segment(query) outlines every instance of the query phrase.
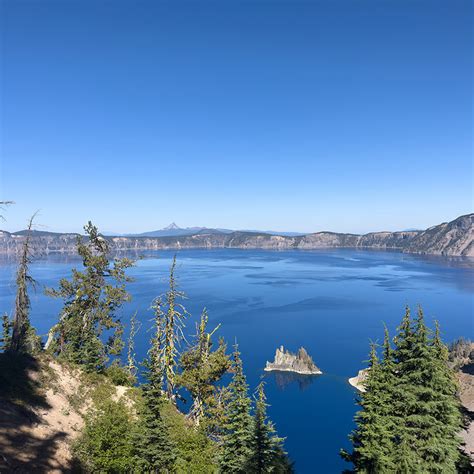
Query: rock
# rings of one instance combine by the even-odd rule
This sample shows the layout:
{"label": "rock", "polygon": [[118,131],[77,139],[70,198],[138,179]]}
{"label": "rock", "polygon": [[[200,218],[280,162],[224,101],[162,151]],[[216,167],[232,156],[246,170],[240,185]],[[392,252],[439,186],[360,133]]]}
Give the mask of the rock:
{"label": "rock", "polygon": [[359,370],[358,375],[354,377],[348,379],[349,383],[358,390],[362,392],[365,392],[364,381],[366,380],[368,373],[369,368],[365,369]]}
{"label": "rock", "polygon": [[311,358],[302,346],[295,355],[284,349],[285,348],[282,346],[276,350],[274,362],[266,362],[265,371],[287,371],[305,375],[313,375],[322,374],[322,371],[316,366]]}

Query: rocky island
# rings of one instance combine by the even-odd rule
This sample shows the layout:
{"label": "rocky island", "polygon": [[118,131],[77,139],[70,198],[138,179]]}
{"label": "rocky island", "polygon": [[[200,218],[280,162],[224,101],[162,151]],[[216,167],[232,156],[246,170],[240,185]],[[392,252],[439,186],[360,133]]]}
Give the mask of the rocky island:
{"label": "rocky island", "polygon": [[305,349],[302,346],[298,351],[296,355],[286,350],[282,347],[276,349],[274,362],[267,362],[264,371],[285,371],[292,372],[304,375],[315,375],[322,374],[322,372],[315,364]]}

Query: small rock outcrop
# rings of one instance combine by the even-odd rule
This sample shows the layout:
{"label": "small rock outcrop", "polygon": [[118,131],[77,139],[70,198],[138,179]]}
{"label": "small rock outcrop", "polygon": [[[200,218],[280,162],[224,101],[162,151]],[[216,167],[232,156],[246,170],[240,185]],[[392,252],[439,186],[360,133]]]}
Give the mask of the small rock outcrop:
{"label": "small rock outcrop", "polygon": [[348,379],[349,383],[358,390],[362,392],[365,392],[365,388],[364,383],[367,377],[369,369],[361,369],[356,376]]}
{"label": "small rock outcrop", "polygon": [[322,374],[322,372],[315,364],[305,349],[302,346],[298,351],[296,355],[286,350],[282,347],[276,349],[274,362],[267,362],[264,371],[287,371],[305,375],[313,375]]}

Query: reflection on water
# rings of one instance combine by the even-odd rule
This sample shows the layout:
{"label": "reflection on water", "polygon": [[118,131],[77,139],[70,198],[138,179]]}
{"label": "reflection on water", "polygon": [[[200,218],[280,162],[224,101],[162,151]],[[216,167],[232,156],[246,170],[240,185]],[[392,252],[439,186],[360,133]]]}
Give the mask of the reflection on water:
{"label": "reflection on water", "polygon": [[294,383],[298,385],[300,391],[303,391],[309,387],[313,383],[315,379],[319,375],[305,375],[292,372],[280,371],[272,371],[271,373],[274,377],[277,387],[281,390],[285,390],[289,385]]}

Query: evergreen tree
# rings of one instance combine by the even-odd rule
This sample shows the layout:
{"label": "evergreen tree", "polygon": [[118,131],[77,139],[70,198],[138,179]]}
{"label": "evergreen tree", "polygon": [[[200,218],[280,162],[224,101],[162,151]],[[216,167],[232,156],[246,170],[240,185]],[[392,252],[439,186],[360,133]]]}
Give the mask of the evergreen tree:
{"label": "evergreen tree", "polygon": [[12,324],[9,317],[7,313],[2,314],[2,337],[0,340],[1,345],[0,346],[0,350],[5,351],[9,350],[11,339],[11,328]]}
{"label": "evergreen tree", "polygon": [[256,474],[269,473],[273,472],[284,473],[292,472],[291,466],[287,459],[286,454],[283,449],[283,443],[284,439],[277,436],[273,423],[267,419],[267,407],[266,398],[264,390],[264,382],[261,382],[257,388],[257,396],[255,404],[255,411],[253,423],[253,431],[250,444],[251,454],[246,471]]}
{"label": "evergreen tree", "polygon": [[251,401],[248,395],[248,387],[244,373],[240,354],[237,344],[234,347],[232,370],[233,372],[233,379],[229,386],[230,398],[226,411],[227,417],[224,427],[224,432],[222,452],[220,463],[221,472],[227,473],[244,473],[251,455],[252,425],[252,419],[250,413]]}
{"label": "evergreen tree", "polygon": [[33,222],[35,215],[33,215],[29,221],[27,234],[22,247],[16,278],[16,284],[17,290],[16,294],[15,307],[12,324],[12,331],[11,338],[9,342],[9,350],[16,352],[32,353],[40,349],[41,345],[39,339],[31,325],[29,317],[30,307],[30,299],[28,293],[28,286],[35,286],[35,282],[29,272],[29,267],[31,260],[30,240]]}
{"label": "evergreen tree", "polygon": [[214,403],[217,390],[216,384],[228,370],[230,367],[230,362],[229,357],[226,353],[226,345],[222,339],[220,339],[217,349],[213,350],[212,336],[217,330],[219,326],[214,329],[211,333],[207,333],[208,316],[207,312],[204,308],[200,321],[197,327],[197,332],[194,344],[186,351],[182,355],[180,359],[181,373],[177,378],[177,383],[187,389],[191,394],[193,398],[193,403],[189,413],[189,417],[197,426],[205,415],[209,415],[207,408]]}
{"label": "evergreen tree", "polygon": [[397,347],[395,353],[397,360],[397,375],[400,395],[395,408],[399,418],[397,422],[400,433],[400,443],[410,447],[411,451],[416,454],[416,458],[410,454],[408,461],[404,458],[405,454],[400,450],[396,450],[396,462],[399,467],[408,463],[408,468],[417,472],[456,473],[455,464],[459,456],[458,452],[459,440],[456,433],[460,428],[460,414],[456,396],[456,387],[452,373],[447,365],[447,353],[440,340],[438,329],[434,340],[430,340],[429,331],[425,324],[423,311],[419,307],[417,318],[411,325],[410,335],[402,327],[402,333],[397,339]]}
{"label": "evergreen tree", "polygon": [[433,456],[435,461],[442,463],[446,472],[455,466],[459,459],[459,448],[461,441],[458,435],[462,422],[460,402],[457,395],[459,388],[454,372],[448,365],[449,351],[447,347],[442,341],[440,335],[439,321],[435,321],[435,333],[433,338],[430,342],[432,352],[434,369],[432,374],[434,395],[433,408],[435,412],[434,416],[438,421],[441,432],[441,436],[436,447],[434,445]]}
{"label": "evergreen tree", "polygon": [[398,364],[409,361],[412,356],[415,337],[410,308],[406,306],[404,315],[401,323],[398,328],[398,332],[394,339],[395,347],[394,357],[396,358],[397,365]]}
{"label": "evergreen tree", "polygon": [[369,371],[365,384],[366,392],[360,396],[361,411],[356,416],[357,427],[351,438],[354,446],[353,454],[342,453],[344,457],[353,462],[357,472],[444,473],[454,473],[459,456],[459,441],[457,434],[460,428],[460,418],[459,403],[456,396],[457,387],[452,370],[448,366],[448,350],[441,341],[438,324],[433,338],[425,323],[423,312],[420,307],[415,321],[411,319],[410,311],[407,307],[395,340],[395,347],[392,351],[387,329],[385,333],[383,360],[379,363],[373,346]]}
{"label": "evergreen tree", "polygon": [[[394,448],[393,441],[392,425],[390,421],[390,407],[386,388],[388,367],[384,368],[383,364],[379,363],[375,344],[371,343],[371,348],[368,373],[364,383],[365,391],[360,394],[357,402],[362,409],[356,414],[355,420],[358,428],[350,435],[354,451],[350,454],[341,450],[342,457],[354,464],[356,472],[367,473],[376,473],[393,472],[394,466],[392,457]],[[385,351],[390,352],[389,345],[385,347]]]}
{"label": "evergreen tree", "polygon": [[156,336],[156,349],[162,371],[162,381],[163,387],[169,400],[175,401],[176,393],[176,370],[179,354],[178,349],[181,342],[184,338],[183,330],[185,318],[188,314],[184,306],[179,301],[185,299],[185,294],[177,289],[175,273],[176,265],[176,256],[174,256],[170,270],[169,283],[168,291],[164,294],[155,299],[152,307],[155,313],[155,319],[157,327]]}
{"label": "evergreen tree", "polygon": [[139,419],[135,436],[136,458],[139,472],[173,472],[173,467],[176,460],[176,449],[170,438],[169,431],[167,426],[162,417],[161,413],[164,403],[168,403],[161,390],[161,381],[157,380],[153,374],[153,370],[149,367],[148,372],[148,381],[143,387],[143,402],[141,410],[139,412]]}
{"label": "evergreen tree", "polygon": [[[47,295],[64,299],[64,306],[60,316],[60,321],[50,330],[48,340],[45,347],[75,363],[83,364],[88,371],[102,371],[110,355],[119,355],[124,345],[122,338],[123,326],[115,313],[130,297],[124,286],[132,279],[126,276],[125,270],[134,264],[129,258],[116,259],[111,263],[109,244],[99,233],[96,227],[90,222],[84,227],[90,241],[86,243],[80,235],[77,239],[77,250],[83,262],[84,271],[73,269],[71,280],[62,279],[58,289],[47,289]],[[107,340],[103,340],[105,335],[109,336]]]}
{"label": "evergreen tree", "polygon": [[156,317],[154,328],[154,334],[151,340],[151,346],[148,353],[148,357],[144,362],[146,383],[143,387],[143,403],[139,415],[139,420],[135,437],[135,443],[137,454],[137,464],[142,472],[172,472],[176,459],[176,449],[170,438],[168,429],[161,415],[161,411],[166,401],[162,387],[163,381],[162,349],[161,344],[162,335],[159,317]]}

